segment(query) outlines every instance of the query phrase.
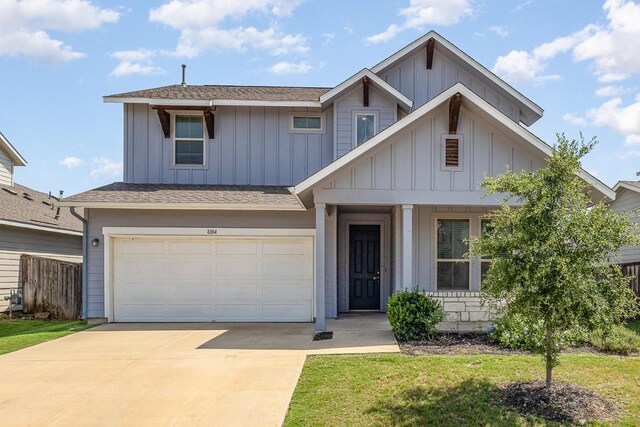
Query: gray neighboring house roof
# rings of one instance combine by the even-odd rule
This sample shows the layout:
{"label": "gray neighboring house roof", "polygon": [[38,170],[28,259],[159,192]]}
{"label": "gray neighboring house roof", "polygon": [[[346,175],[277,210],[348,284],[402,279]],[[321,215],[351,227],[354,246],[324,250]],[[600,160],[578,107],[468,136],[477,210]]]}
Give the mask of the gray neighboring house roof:
{"label": "gray neighboring house roof", "polygon": [[129,184],[117,182],[62,199],[62,206],[80,206],[88,208],[134,208],[147,209],[151,208],[168,209],[215,209],[219,210],[232,209],[271,210],[305,210],[297,197],[292,194],[288,187],[280,186],[220,185],[141,184]]}
{"label": "gray neighboring house roof", "polygon": [[29,188],[16,183],[12,186],[0,185],[0,224],[4,225],[36,229],[55,232],[61,232],[82,235],[82,223],[70,213],[68,208],[60,206],[58,199],[47,194]]}
{"label": "gray neighboring house roof", "polygon": [[624,188],[640,193],[640,181],[619,181],[613,188],[613,190],[617,192],[620,188]]}
{"label": "gray neighboring house roof", "polygon": [[183,85],[178,84],[105,96],[105,101],[125,98],[136,99],[161,99],[184,100],[212,100],[216,99],[223,100],[252,101],[281,102],[319,102],[320,96],[331,90],[331,88],[317,87],[295,87],[273,86],[241,86],[219,85]]}

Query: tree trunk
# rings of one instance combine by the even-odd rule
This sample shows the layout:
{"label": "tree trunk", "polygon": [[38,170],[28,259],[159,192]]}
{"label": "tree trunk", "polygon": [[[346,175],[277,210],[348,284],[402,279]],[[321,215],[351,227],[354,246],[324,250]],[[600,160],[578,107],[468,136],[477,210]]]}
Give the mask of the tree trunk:
{"label": "tree trunk", "polygon": [[546,368],[546,387],[551,389],[552,381],[553,357],[553,353],[552,340],[553,336],[552,329],[550,323],[547,323],[546,328],[545,344],[546,344],[545,352]]}

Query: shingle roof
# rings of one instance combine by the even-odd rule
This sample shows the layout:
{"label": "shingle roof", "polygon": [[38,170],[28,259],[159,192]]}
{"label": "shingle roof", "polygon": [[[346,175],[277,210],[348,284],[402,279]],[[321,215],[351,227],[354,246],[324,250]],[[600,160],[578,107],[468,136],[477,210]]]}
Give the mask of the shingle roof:
{"label": "shingle roof", "polygon": [[215,209],[216,205],[221,205],[243,207],[258,207],[278,209],[303,209],[298,200],[287,187],[279,186],[223,185],[190,185],[168,184],[129,184],[117,182],[102,187],[65,198],[63,202],[68,205],[87,206],[118,204],[142,205],[147,204],[168,204],[178,205],[182,208],[189,208],[189,205],[210,205]]}
{"label": "shingle roof", "polygon": [[193,100],[211,100],[216,99],[254,101],[319,101],[319,97],[332,88],[310,87],[290,87],[268,86],[238,86],[216,85],[187,85],[183,86],[179,84],[111,95],[105,98],[147,98]]}
{"label": "shingle roof", "polygon": [[70,213],[69,208],[63,207],[59,207],[57,199],[46,194],[18,184],[12,186],[0,185],[0,220],[8,221],[37,226],[70,231],[82,232],[82,223]]}

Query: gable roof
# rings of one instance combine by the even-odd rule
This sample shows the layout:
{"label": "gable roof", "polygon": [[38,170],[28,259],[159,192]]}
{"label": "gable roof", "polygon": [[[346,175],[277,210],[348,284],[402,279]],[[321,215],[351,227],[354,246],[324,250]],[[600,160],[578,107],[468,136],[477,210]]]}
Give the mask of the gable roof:
{"label": "gable roof", "polygon": [[87,208],[174,209],[259,210],[306,210],[286,186],[219,185],[148,184],[132,184],[117,182],[68,197],[60,203],[64,206],[79,206]]}
{"label": "gable roof", "polygon": [[384,72],[406,57],[412,54],[417,50],[423,47],[429,39],[433,38],[436,42],[436,48],[439,48],[446,52],[452,54],[463,65],[472,70],[476,76],[513,100],[520,109],[520,119],[525,125],[529,126],[542,117],[544,110],[539,106],[518,91],[470,56],[447,40],[435,31],[431,31],[403,48],[371,68],[371,71],[377,74]]}
{"label": "gable roof", "polygon": [[20,154],[12,145],[0,131],[0,150],[6,153],[7,156],[13,161],[14,165],[21,166],[26,166],[27,162]]}
{"label": "gable roof", "polygon": [[640,193],[640,182],[638,181],[619,181],[613,188],[613,189],[616,193],[621,189],[627,189],[635,192]]}
{"label": "gable roof", "polygon": [[18,184],[12,186],[0,185],[0,225],[4,225],[22,228],[26,228],[82,236],[82,223],[70,213],[69,209],[60,207],[58,199],[49,195]]}
{"label": "gable roof", "polygon": [[264,105],[279,104],[283,106],[320,107],[320,97],[332,88],[316,87],[251,86],[209,85],[184,85],[178,84],[161,87],[116,94],[103,97],[104,102],[111,103],[140,103],[162,105],[202,106],[227,105]]}
{"label": "gable roof", "polygon": [[[482,98],[461,83],[457,83],[419,108],[382,131],[363,144],[357,147],[297,185],[293,187],[294,194],[301,196],[318,184],[339,171],[351,165],[363,156],[381,144],[393,135],[415,122],[447,101],[457,93],[461,94],[464,102],[468,102],[478,107],[516,135],[521,138],[546,156],[551,156],[553,150],[550,146],[526,129],[511,120]],[[615,192],[582,168],[578,176],[599,192],[601,198],[615,199]]]}
{"label": "gable roof", "polygon": [[406,111],[410,111],[413,105],[413,101],[412,101],[368,69],[364,68],[321,96],[320,95],[320,100],[323,109],[326,109],[337,97],[361,84],[362,79],[366,76],[371,82],[375,86],[382,90],[397,100],[398,104]]}

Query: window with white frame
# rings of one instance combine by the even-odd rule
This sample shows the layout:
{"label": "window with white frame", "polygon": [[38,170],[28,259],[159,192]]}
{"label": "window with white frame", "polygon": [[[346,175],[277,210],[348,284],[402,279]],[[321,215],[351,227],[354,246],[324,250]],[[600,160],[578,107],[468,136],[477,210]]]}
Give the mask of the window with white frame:
{"label": "window with white frame", "polygon": [[175,157],[173,162],[177,165],[204,165],[204,133],[203,116],[199,115],[175,115],[174,153]]}
{"label": "window with white frame", "polygon": [[291,132],[302,132],[306,133],[313,132],[324,132],[323,114],[311,114],[301,113],[299,114],[291,114]]}
{"label": "window with white frame", "polygon": [[436,265],[437,277],[437,290],[468,290],[470,285],[470,264],[469,259],[464,257],[468,250],[468,243],[470,227],[469,224],[469,219],[437,219],[436,223],[437,243]]}
{"label": "window with white frame", "polygon": [[374,136],[375,132],[376,122],[376,115],[367,113],[355,113],[355,129],[356,145],[358,146]]}
{"label": "window with white frame", "polygon": [[[491,263],[491,259],[483,257],[480,260],[480,285],[484,280],[484,278],[489,269]],[[481,219],[480,228],[481,235],[483,236],[492,230],[491,225],[491,220],[487,219]]]}

